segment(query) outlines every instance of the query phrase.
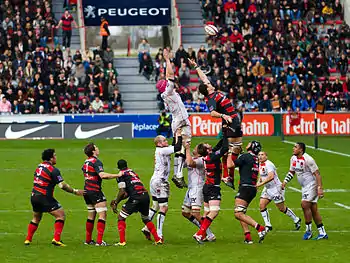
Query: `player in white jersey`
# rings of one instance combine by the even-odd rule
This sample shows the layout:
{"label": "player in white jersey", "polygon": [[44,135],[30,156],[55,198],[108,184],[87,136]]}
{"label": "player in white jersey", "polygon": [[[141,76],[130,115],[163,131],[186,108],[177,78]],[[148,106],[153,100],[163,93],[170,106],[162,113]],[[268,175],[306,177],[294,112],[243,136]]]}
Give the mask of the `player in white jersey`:
{"label": "player in white jersey", "polygon": [[[193,151],[193,157],[191,156],[190,151],[190,143],[185,142],[186,154],[186,163],[188,171],[188,189],[185,196],[182,208],[182,215],[199,228],[200,228],[200,223],[202,219],[200,214],[201,208],[203,204],[203,188],[205,181],[205,163],[204,158],[199,156],[197,150],[197,145]],[[216,240],[215,235],[211,231],[209,227],[206,231],[207,236],[205,240],[211,242]]]}
{"label": "player in white jersey", "polygon": [[303,209],[306,227],[306,231],[303,237],[304,240],[308,240],[312,238],[312,219],[313,219],[318,228],[319,234],[315,239],[317,240],[322,239],[328,239],[328,236],[323,225],[321,216],[318,209],[317,204],[318,198],[322,198],[323,196],[322,179],[320,174],[319,169],[314,159],[310,155],[306,153],[306,147],[304,143],[299,142],[294,145],[293,150],[293,155],[290,161],[290,170],[284,180],[282,185],[282,189],[284,189],[287,183],[291,181],[295,174],[297,175],[298,181],[302,188],[302,200],[301,204]]}
{"label": "player in white jersey", "polygon": [[267,205],[273,200],[278,209],[283,213],[290,217],[293,221],[295,225],[295,229],[299,230],[301,226],[301,219],[295,215],[295,213],[289,208],[284,204],[285,198],[285,191],[280,188],[282,184],[278,177],[275,165],[269,160],[266,152],[261,152],[258,154],[259,162],[259,171],[260,177],[259,181],[256,186],[259,187],[264,186],[260,199],[260,211],[265,223],[266,231],[272,231],[272,226],[267,208]]}
{"label": "player in white jersey", "polygon": [[[175,77],[169,57],[169,51],[164,48],[163,55],[166,61],[166,80],[162,80],[157,84],[158,90],[162,93],[161,96],[164,101],[165,106],[172,115],[172,124],[171,124],[173,135],[179,129],[181,130],[181,134],[185,142],[191,139],[191,126],[188,113],[181,99],[180,95],[176,92],[174,83]],[[183,168],[185,161],[185,150],[183,146],[180,151],[176,152],[174,160],[174,175],[172,179],[176,186],[180,188],[186,187],[183,174]]]}
{"label": "player in white jersey", "polygon": [[[157,222],[157,233],[159,237],[163,239],[163,226],[166,214],[168,210],[168,200],[170,192],[170,187],[168,179],[170,172],[171,154],[175,153],[181,149],[182,143],[181,131],[177,130],[175,138],[177,142],[174,146],[169,146],[167,140],[164,136],[160,135],[155,138],[154,141],[156,147],[155,154],[155,163],[154,172],[151,178],[150,183],[150,192],[152,197],[153,203],[152,207],[149,211],[149,217],[151,221],[158,211]],[[142,230],[147,239],[151,239],[150,233],[146,226]]]}

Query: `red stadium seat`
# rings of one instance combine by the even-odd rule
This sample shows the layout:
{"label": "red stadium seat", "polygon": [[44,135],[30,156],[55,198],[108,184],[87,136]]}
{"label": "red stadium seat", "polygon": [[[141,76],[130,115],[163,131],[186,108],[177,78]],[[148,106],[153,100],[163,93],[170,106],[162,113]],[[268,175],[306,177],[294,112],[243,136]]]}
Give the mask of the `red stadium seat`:
{"label": "red stadium seat", "polygon": [[192,74],[196,75],[197,73],[197,71],[195,70],[190,70],[190,74]]}
{"label": "red stadium seat", "polygon": [[318,80],[321,81],[325,81],[327,79],[324,77],[319,77]]}
{"label": "red stadium seat", "polygon": [[329,81],[334,81],[338,78],[335,76],[330,76],[329,79]]}
{"label": "red stadium seat", "polygon": [[78,92],[84,92],[85,90],[85,88],[81,87],[79,87],[77,88]]}
{"label": "red stadium seat", "polygon": [[190,78],[190,82],[193,83],[198,83],[199,81],[199,79],[197,78]]}
{"label": "red stadium seat", "polygon": [[340,81],[346,81],[346,76],[341,76],[340,79]]}
{"label": "red stadium seat", "polygon": [[337,69],[335,68],[329,68],[329,73],[336,73],[337,71]]}
{"label": "red stadium seat", "polygon": [[192,86],[188,88],[192,91],[196,91],[198,89],[197,86]]}

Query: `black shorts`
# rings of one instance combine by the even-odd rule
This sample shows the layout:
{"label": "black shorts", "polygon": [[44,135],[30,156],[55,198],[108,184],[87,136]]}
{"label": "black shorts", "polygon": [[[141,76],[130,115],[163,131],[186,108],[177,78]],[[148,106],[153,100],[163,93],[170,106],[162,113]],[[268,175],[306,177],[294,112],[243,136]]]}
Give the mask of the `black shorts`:
{"label": "black shorts", "polygon": [[237,194],[235,198],[237,198],[241,199],[245,201],[246,201],[249,205],[251,202],[255,197],[257,193],[257,191],[256,187],[250,186],[239,186],[239,189]]}
{"label": "black shorts", "polygon": [[237,116],[232,119],[232,123],[227,123],[223,124],[223,135],[228,138],[238,138],[243,136],[243,133],[241,127],[241,120],[239,116]]}
{"label": "black shorts", "polygon": [[205,203],[207,203],[212,200],[221,200],[221,191],[220,193],[221,188],[219,186],[209,185],[205,184],[203,187],[203,199]]}
{"label": "black shorts", "polygon": [[31,196],[31,201],[32,207],[34,212],[38,212],[42,213],[47,212],[51,212],[59,209],[62,207],[57,200],[52,197],[48,197],[43,195],[37,195],[35,194]]}
{"label": "black shorts", "polygon": [[85,203],[88,205],[94,205],[101,202],[105,202],[106,201],[106,197],[104,196],[103,192],[99,191],[100,192],[88,191],[84,196]]}
{"label": "black shorts", "polygon": [[123,209],[125,210],[127,214],[132,215],[130,214],[135,213],[139,212],[144,216],[148,216],[149,212],[150,202],[150,198],[148,193],[146,192],[136,197],[130,197],[127,202],[123,205]]}

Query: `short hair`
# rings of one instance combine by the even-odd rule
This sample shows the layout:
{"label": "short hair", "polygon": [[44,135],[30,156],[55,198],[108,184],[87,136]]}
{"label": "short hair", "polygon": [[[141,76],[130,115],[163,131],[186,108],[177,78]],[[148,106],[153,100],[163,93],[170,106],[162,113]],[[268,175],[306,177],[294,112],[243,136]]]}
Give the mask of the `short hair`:
{"label": "short hair", "polygon": [[199,143],[201,144],[198,144],[197,148],[197,152],[199,155],[204,157],[208,155],[208,150],[204,143]]}
{"label": "short hair", "polygon": [[155,137],[154,142],[156,146],[161,140],[161,139],[166,138],[162,135],[159,135]]}
{"label": "short hair", "polygon": [[304,154],[306,151],[306,147],[305,143],[301,142],[298,142],[296,143],[302,150]]}
{"label": "short hair", "polygon": [[45,161],[50,161],[52,157],[53,158],[54,157],[55,149],[45,149],[42,153],[42,160]]}
{"label": "short hair", "polygon": [[209,95],[207,88],[207,85],[203,83],[202,82],[199,86],[199,92],[206,97]]}
{"label": "short hair", "polygon": [[126,160],[122,159],[121,159],[117,162],[117,166],[119,170],[123,170],[129,167],[128,166],[128,165]]}
{"label": "short hair", "polygon": [[89,144],[85,146],[84,151],[84,152],[88,157],[92,157],[93,155],[94,150],[95,152],[95,147],[94,143],[90,142],[92,143],[89,143]]}

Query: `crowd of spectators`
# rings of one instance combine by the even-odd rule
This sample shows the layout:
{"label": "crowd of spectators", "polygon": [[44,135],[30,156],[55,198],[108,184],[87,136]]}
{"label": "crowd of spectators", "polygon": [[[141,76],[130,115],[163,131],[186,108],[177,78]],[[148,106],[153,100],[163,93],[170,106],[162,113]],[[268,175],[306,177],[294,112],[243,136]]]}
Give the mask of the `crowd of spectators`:
{"label": "crowd of spectators", "polygon": [[[318,103],[325,106],[326,110],[335,111],[349,111],[350,87],[349,75],[350,31],[349,26],[343,22],[343,10],[339,0],[246,0],[202,0],[203,17],[206,24],[214,24],[219,30],[218,36],[206,38],[209,48],[202,47],[196,52],[190,47],[187,51],[181,45],[172,59],[173,67],[177,75],[177,84],[183,100],[189,111],[196,112],[208,111],[203,102],[203,97],[199,94],[195,84],[198,80],[195,71],[191,71],[187,61],[187,57],[196,60],[203,70],[210,78],[213,85],[228,96],[236,106],[244,111],[313,111]],[[161,53],[158,53],[155,59],[157,75],[162,79],[165,65]],[[158,95],[159,106],[162,111],[164,106]]]}
{"label": "crowd of spectators", "polygon": [[52,4],[50,0],[21,1],[17,0],[4,0],[0,8],[0,66],[0,114],[30,114],[37,113],[41,114],[78,113],[123,112],[121,95],[118,90],[117,81],[118,74],[113,65],[114,53],[109,47],[105,50],[98,49],[81,52],[77,50],[73,52],[62,50],[56,32],[57,20],[52,11]]}

